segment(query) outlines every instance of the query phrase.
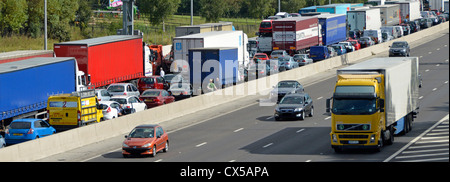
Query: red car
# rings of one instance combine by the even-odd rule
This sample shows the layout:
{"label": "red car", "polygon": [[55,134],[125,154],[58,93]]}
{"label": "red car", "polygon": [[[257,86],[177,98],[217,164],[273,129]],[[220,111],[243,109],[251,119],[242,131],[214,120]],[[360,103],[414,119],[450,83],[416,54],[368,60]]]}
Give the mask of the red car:
{"label": "red car", "polygon": [[346,41],[349,42],[355,47],[355,51],[361,49],[361,42],[360,44],[359,40],[354,39],[350,39]]}
{"label": "red car", "polygon": [[148,77],[140,77],[137,84],[139,92],[142,93],[146,90],[149,89],[168,89],[168,85],[163,77],[159,76],[152,76]]}
{"label": "red car", "polygon": [[157,125],[139,125],[132,130],[129,135],[126,135],[124,141],[122,145],[122,154],[125,158],[131,155],[150,155],[154,158],[158,152],[162,150],[163,152],[167,152],[169,148],[169,143],[168,134],[163,130],[161,126]]}
{"label": "red car", "polygon": [[270,59],[268,55],[265,53],[256,53],[253,58],[256,58],[260,60],[269,60]]}
{"label": "red car", "polygon": [[155,107],[158,106],[173,102],[174,102],[175,98],[175,97],[170,94],[169,93],[168,91],[161,89],[147,89],[141,94],[140,99],[142,101],[147,105],[147,108]]}

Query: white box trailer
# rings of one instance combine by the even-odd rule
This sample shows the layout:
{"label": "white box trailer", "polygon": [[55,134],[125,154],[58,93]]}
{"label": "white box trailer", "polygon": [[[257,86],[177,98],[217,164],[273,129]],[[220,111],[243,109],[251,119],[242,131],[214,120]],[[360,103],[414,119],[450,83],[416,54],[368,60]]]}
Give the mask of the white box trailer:
{"label": "white box trailer", "polygon": [[429,0],[429,10],[433,10],[444,11],[444,0]]}
{"label": "white box trailer", "polygon": [[449,2],[450,1],[446,0],[444,2],[444,12],[448,13],[449,11]]}
{"label": "white box trailer", "polygon": [[400,8],[400,14],[402,22],[406,19],[408,21],[416,20],[417,19],[421,18],[420,11],[420,1],[387,1],[386,4],[399,4]]}
{"label": "white box trailer", "polygon": [[382,26],[388,26],[399,25],[401,21],[400,10],[400,6],[397,4],[386,4],[384,5],[374,6],[370,8],[376,8],[380,9],[380,19]]}
{"label": "white box trailer", "polygon": [[[175,37],[173,41],[174,51],[174,63],[172,63],[171,70],[173,72],[180,72],[184,70],[188,70],[187,64],[189,57],[189,49],[196,48],[226,47],[233,47],[238,48],[238,57],[239,65],[246,66],[249,61],[249,54],[247,50],[248,38],[246,34],[241,31],[214,31],[212,32],[208,32],[177,37]],[[182,65],[181,62],[187,63]]]}
{"label": "white box trailer", "polygon": [[418,75],[419,67],[419,59],[416,57],[390,57],[388,58],[385,57],[381,58],[375,58],[344,68],[338,70],[337,74],[384,74],[384,83],[386,122],[386,126],[391,125],[410,113],[417,111],[419,107],[418,103],[419,91],[419,79]]}
{"label": "white box trailer", "polygon": [[361,31],[366,30],[377,30],[381,28],[381,26],[380,9],[377,8],[373,9],[356,10],[348,11],[347,13],[348,29],[349,31],[353,31],[357,29]]}

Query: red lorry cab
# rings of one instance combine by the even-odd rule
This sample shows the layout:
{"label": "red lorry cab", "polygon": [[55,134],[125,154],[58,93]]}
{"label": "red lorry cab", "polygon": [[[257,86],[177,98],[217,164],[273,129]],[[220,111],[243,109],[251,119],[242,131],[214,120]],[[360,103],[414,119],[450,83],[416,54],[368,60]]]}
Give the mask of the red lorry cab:
{"label": "red lorry cab", "polygon": [[262,20],[261,24],[260,22],[260,26],[259,30],[260,34],[273,33],[272,24],[273,20],[269,19],[265,19],[267,20]]}

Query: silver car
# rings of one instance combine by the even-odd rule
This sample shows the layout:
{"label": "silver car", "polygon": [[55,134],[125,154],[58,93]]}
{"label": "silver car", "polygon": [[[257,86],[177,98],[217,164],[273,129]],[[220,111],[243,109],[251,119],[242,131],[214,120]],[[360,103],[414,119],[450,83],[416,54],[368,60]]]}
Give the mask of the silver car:
{"label": "silver car", "polygon": [[109,85],[107,89],[107,90],[110,94],[114,96],[119,95],[131,96],[135,96],[139,97],[140,93],[137,88],[133,84],[129,83],[114,83],[110,85]]}
{"label": "silver car", "polygon": [[105,89],[95,89],[95,93],[97,97],[98,101],[109,101],[112,95]]}
{"label": "silver car", "polygon": [[295,54],[293,57],[294,61],[298,62],[299,66],[302,66],[313,63],[313,59],[310,58],[308,54]]}

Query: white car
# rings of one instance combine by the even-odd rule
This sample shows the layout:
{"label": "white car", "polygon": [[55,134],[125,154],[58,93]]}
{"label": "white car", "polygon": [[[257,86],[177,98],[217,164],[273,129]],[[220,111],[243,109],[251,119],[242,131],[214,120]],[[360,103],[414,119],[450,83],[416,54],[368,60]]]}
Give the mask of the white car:
{"label": "white car", "polygon": [[109,101],[112,95],[105,89],[95,89],[95,91],[98,101]]}
{"label": "white car", "polygon": [[139,96],[140,94],[139,90],[133,84],[129,83],[112,83],[114,84],[109,85],[107,89],[107,90],[110,94],[114,96],[118,95],[133,96]]}
{"label": "white car", "polygon": [[99,103],[101,106],[104,120],[108,120],[113,119],[119,117],[120,110],[122,109],[120,104],[118,102],[114,101],[99,101]]}
{"label": "white car", "polygon": [[142,101],[140,100],[138,96],[132,96],[119,95],[111,97],[110,101],[115,101],[121,104],[122,108],[131,108],[135,111],[133,112],[139,112],[144,110],[147,109],[147,105]]}
{"label": "white car", "polygon": [[347,52],[351,52],[355,51],[355,47],[349,42],[339,42],[338,44],[344,45],[347,51]]}

